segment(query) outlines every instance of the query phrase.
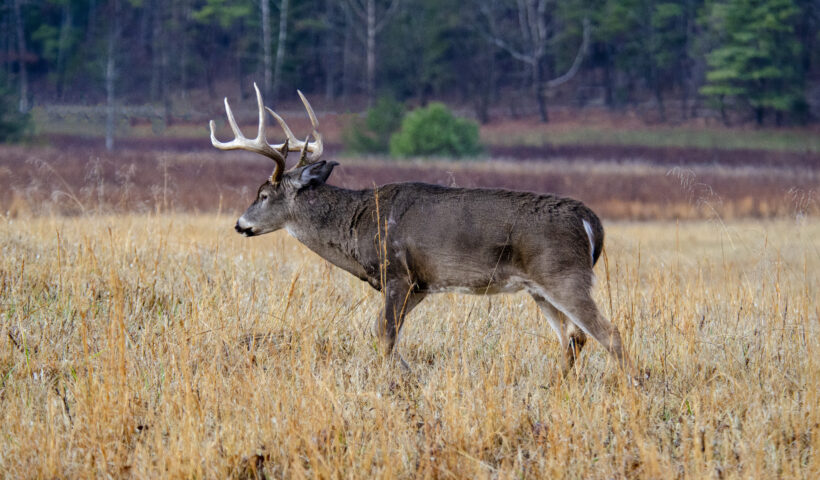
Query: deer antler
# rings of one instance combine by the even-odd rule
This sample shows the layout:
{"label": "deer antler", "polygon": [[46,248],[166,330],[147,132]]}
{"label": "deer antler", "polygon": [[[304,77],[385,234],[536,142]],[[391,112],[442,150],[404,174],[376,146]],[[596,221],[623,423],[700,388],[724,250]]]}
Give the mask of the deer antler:
{"label": "deer antler", "polygon": [[[300,151],[300,159],[294,169],[318,161],[323,151],[322,135],[318,131],[318,121],[314,112],[308,101],[300,91],[297,91],[309,115],[313,128],[312,135],[316,141],[309,143],[310,135],[303,141],[298,140],[294,135],[282,117],[269,108],[264,106],[261,93],[258,87],[254,82],[259,112],[259,121],[257,137],[253,139],[246,138],[239,129],[227,99],[224,100],[226,112],[229,124],[235,136],[234,140],[227,142],[219,142],[215,136],[215,124],[213,120],[210,121],[211,140],[213,146],[222,150],[245,150],[261,154],[273,160],[276,165],[270,179],[271,183],[278,183],[285,170],[285,161],[289,151]],[[288,138],[281,144],[269,144],[266,139],[265,132],[266,125],[265,116],[265,109],[275,118]]]}
{"label": "deer antler", "polygon": [[215,132],[215,124],[213,120],[210,121],[211,141],[213,146],[222,150],[233,150],[237,149],[255,152],[272,159],[277,164],[271,176],[271,182],[278,182],[285,168],[285,160],[289,149],[287,141],[281,145],[272,145],[267,142],[265,134],[266,123],[265,118],[265,111],[261,93],[254,82],[259,111],[258,133],[256,139],[248,139],[240,131],[226,97],[224,101],[228,121],[236,139],[229,142],[221,142],[216,139]]}
{"label": "deer antler", "polygon": [[[306,98],[301,91],[297,90],[299,96],[304,105],[310,119],[313,129],[310,135],[303,141],[297,139],[282,117],[270,108],[266,107],[267,111],[275,118],[286,135],[288,140],[287,141],[289,151],[300,151],[300,159],[294,169],[318,161],[323,152],[323,142],[321,133],[318,132],[319,123],[314,111]],[[312,135],[315,141],[311,143],[308,141]]]}

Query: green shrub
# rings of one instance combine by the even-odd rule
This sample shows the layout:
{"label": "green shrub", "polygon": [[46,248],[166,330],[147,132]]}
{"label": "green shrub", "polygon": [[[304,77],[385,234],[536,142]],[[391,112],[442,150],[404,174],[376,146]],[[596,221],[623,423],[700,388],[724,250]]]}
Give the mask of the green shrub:
{"label": "green shrub", "polygon": [[424,108],[415,110],[406,115],[399,131],[392,136],[390,142],[390,153],[395,156],[423,156],[428,155],[462,157],[476,155],[482,151],[479,142],[478,125],[472,121],[454,116],[444,104],[435,102]]}
{"label": "green shrub", "polygon": [[399,129],[405,112],[403,104],[389,97],[381,97],[374,106],[368,110],[364,119],[354,118],[345,128],[343,132],[343,140],[346,150],[359,153],[388,153],[391,135]]}

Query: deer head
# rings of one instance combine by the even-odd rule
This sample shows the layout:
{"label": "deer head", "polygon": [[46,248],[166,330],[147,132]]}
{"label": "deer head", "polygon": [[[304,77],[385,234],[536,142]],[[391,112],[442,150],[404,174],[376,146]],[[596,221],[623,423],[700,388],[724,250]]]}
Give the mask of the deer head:
{"label": "deer head", "polygon": [[[223,150],[245,150],[261,154],[273,160],[275,164],[273,172],[267,181],[260,186],[255,200],[238,220],[235,226],[236,231],[246,236],[260,235],[283,228],[294,210],[295,196],[302,190],[324,183],[338,163],[319,160],[323,152],[322,136],[318,131],[318,121],[312,107],[301,91],[297,91],[308,113],[313,129],[310,135],[303,141],[297,139],[282,117],[270,108],[264,106],[260,91],[254,82],[258,106],[259,120],[257,137],[253,139],[246,138],[239,129],[227,99],[224,100],[227,118],[235,137],[231,142],[221,142],[216,139],[214,121],[210,121],[211,141],[214,147]],[[287,137],[282,144],[268,144],[266,137],[266,112],[271,114],[277,121]],[[285,163],[288,152],[300,152],[299,162],[291,169],[285,172]],[[310,141],[311,135],[315,141]]]}

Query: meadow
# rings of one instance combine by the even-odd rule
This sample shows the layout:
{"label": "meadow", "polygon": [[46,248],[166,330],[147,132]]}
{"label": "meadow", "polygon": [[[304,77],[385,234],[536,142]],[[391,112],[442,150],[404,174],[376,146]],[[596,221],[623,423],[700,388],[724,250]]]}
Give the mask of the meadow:
{"label": "meadow", "polygon": [[[17,2],[3,18],[4,72],[0,77],[0,137],[22,143],[0,145],[0,478],[312,478],[321,479],[694,478],[820,478],[820,125],[818,121],[818,2],[690,2],[623,5],[610,1],[593,13],[577,1],[544,10],[545,2],[518,2],[519,12],[485,1],[478,9],[405,1],[357,11],[360,2],[280,5],[273,76],[268,1],[259,12],[235,2]],[[273,167],[257,154],[216,151],[208,140],[211,118],[221,139],[230,139],[221,97],[227,95],[245,134],[256,131],[259,112],[249,84],[258,75],[269,101],[302,139],[313,128],[293,87],[305,88],[320,113],[325,158],[341,161],[329,183],[351,189],[411,180],[455,187],[496,187],[566,195],[582,200],[603,219],[607,234],[594,294],[600,308],[619,328],[627,350],[643,376],[635,386],[592,339],[567,376],[563,376],[560,345],[531,298],[523,293],[493,297],[433,294],[411,313],[397,347],[412,373],[381,357],[371,328],[383,304],[380,293],[318,257],[282,231],[250,240],[234,233],[233,224]],[[478,127],[482,152],[474,158],[399,158],[363,153],[344,144],[376,94],[394,92],[408,108],[446,99],[459,116],[486,120]],[[745,50],[748,39],[781,47],[756,56],[750,69],[725,60]],[[370,112],[381,127],[399,118],[382,107]],[[369,40],[358,46],[357,33],[365,24]],[[440,138],[453,128],[427,128]],[[587,56],[591,24],[595,43]]]}
{"label": "meadow", "polygon": [[600,346],[591,340],[568,378],[560,376],[560,346],[532,300],[525,294],[486,297],[442,294],[429,297],[410,315],[398,347],[414,371],[408,376],[380,358],[370,328],[381,305],[380,294],[311,253],[283,232],[248,240],[233,233],[234,214],[146,212],[115,215],[90,212],[74,215],[2,216],[0,230],[0,469],[7,478],[551,478],[817,478],[820,473],[820,307],[817,297],[820,262],[820,224],[816,216],[781,217],[773,220],[607,221],[606,254],[597,265],[595,299],[620,328],[633,359],[650,375],[641,389],[631,387]]}
{"label": "meadow", "polygon": [[607,122],[568,118],[548,126],[509,122],[482,127],[486,157],[460,162],[437,158],[404,161],[339,155],[340,122],[323,118],[330,157],[341,161],[330,182],[350,189],[409,179],[452,186],[513,188],[575,196],[603,217],[607,233],[605,254],[597,265],[595,297],[602,311],[618,325],[632,358],[648,376],[641,388],[631,387],[600,346],[590,339],[572,374],[563,378],[559,342],[527,294],[485,297],[450,294],[430,295],[409,317],[397,348],[414,370],[409,376],[381,358],[371,328],[381,306],[381,294],[310,252],[283,231],[251,240],[234,234],[233,223],[271,169],[270,162],[253,155],[215,152],[204,137],[204,120],[167,127],[129,122],[115,152],[98,149],[99,139],[81,139],[89,123],[65,118],[38,126],[49,133],[33,144],[0,148],[0,478],[756,478],[820,476],[820,399],[818,271],[820,264],[820,209],[816,133],[806,129],[755,132],[698,126],[664,129],[619,119]]}

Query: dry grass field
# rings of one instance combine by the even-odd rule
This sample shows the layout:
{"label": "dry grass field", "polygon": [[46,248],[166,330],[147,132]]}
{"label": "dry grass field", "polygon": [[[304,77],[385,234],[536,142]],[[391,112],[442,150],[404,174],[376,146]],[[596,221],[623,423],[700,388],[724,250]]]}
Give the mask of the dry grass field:
{"label": "dry grass field", "polygon": [[379,358],[370,328],[380,307],[379,293],[309,252],[284,232],[247,240],[232,232],[233,216],[205,214],[0,218],[0,471],[5,478],[183,477],[188,478],[818,478],[820,471],[820,307],[817,297],[820,262],[820,220],[811,216],[788,220],[607,223],[607,256],[597,264],[596,300],[618,325],[635,360],[651,374],[643,388],[630,388],[599,345],[590,340],[573,375],[560,378],[560,346],[532,300],[523,294],[480,297],[445,294],[430,297],[411,314],[398,348],[415,372],[407,377]]}

